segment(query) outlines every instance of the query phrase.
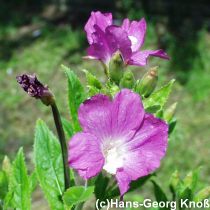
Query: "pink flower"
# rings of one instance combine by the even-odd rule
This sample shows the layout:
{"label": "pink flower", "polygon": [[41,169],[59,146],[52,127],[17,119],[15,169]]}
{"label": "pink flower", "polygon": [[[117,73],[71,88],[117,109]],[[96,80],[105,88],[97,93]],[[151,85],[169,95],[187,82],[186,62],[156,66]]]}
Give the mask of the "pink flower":
{"label": "pink flower", "polygon": [[160,166],[160,160],[164,157],[167,148],[168,130],[168,125],[163,121],[155,117],[151,114],[145,113],[140,96],[128,89],[123,89],[117,94],[113,100],[110,100],[108,96],[100,94],[94,96],[83,103],[79,109],[79,120],[82,127],[83,131],[78,133],[73,136],[69,143],[69,165],[78,171],[79,175],[85,179],[88,179],[99,174],[103,169],[109,173],[115,176],[118,183],[121,195],[125,194],[128,191],[130,182],[151,173]]}
{"label": "pink flower", "polygon": [[85,30],[87,34],[87,38],[90,45],[88,49],[88,58],[93,59],[97,59],[103,61],[107,66],[109,62],[114,53],[120,52],[125,64],[143,66],[147,64],[148,57],[151,56],[159,57],[165,59],[169,59],[168,55],[162,50],[140,50],[144,42],[145,35],[146,31],[146,22],[144,18],[139,21],[129,21],[129,19],[125,19],[122,24],[122,26],[113,25],[112,20],[112,13],[102,13],[98,11],[96,12],[92,12],[90,17],[85,26]]}

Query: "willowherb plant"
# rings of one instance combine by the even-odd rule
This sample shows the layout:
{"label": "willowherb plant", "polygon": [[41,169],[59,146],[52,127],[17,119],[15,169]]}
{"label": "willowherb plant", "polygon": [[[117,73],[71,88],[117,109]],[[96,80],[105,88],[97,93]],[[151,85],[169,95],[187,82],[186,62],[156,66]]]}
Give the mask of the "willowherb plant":
{"label": "willowherb plant", "polygon": [[[0,205],[2,209],[13,208],[27,210],[31,208],[31,194],[38,182],[42,189],[51,209],[55,210],[72,209],[82,209],[84,203],[94,195],[96,199],[103,201],[120,196],[121,201],[125,193],[133,191],[141,187],[151,177],[153,173],[160,165],[160,161],[165,155],[167,148],[169,136],[176,124],[174,117],[176,103],[165,109],[165,105],[170,94],[174,81],[172,80],[161,88],[157,88],[158,72],[156,67],[152,68],[140,79],[136,81],[131,71],[125,68],[129,65],[146,66],[149,56],[154,56],[169,60],[168,55],[162,50],[139,50],[144,42],[147,22],[143,19],[136,21],[124,20],[121,26],[113,25],[111,13],[92,12],[90,17],[85,27],[89,44],[87,59],[95,59],[101,62],[108,80],[103,84],[93,75],[85,70],[87,81],[86,89],[72,70],[62,65],[66,74],[68,83],[68,98],[71,121],[61,118],[54,95],[47,86],[42,84],[35,75],[24,74],[17,77],[17,81],[24,90],[31,96],[42,101],[46,105],[51,107],[58,136],[58,140],[41,119],[37,121],[35,132],[34,151],[35,170],[29,177],[25,163],[23,151],[21,148],[12,164],[5,158],[0,175]],[[75,172],[85,180],[84,187],[75,183],[76,177]],[[153,179],[155,195],[163,192]],[[172,191],[176,196],[175,179],[173,174],[173,182]]]}

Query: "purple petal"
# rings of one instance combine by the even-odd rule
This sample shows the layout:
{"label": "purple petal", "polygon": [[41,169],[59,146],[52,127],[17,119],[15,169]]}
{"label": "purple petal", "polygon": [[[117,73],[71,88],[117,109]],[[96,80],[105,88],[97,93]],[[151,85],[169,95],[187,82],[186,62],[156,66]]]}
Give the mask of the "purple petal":
{"label": "purple petal", "polygon": [[87,37],[89,44],[92,44],[94,40],[93,39],[92,35],[95,31],[95,29],[94,25],[98,25],[102,31],[105,31],[106,27],[112,24],[112,14],[110,13],[102,13],[99,11],[95,12],[91,12],[91,15],[86,24],[84,30],[85,28],[86,34],[87,32]]}
{"label": "purple petal", "polygon": [[119,51],[121,54],[124,60],[125,61],[126,61],[130,58],[132,54],[131,47],[131,42],[128,37],[126,32],[120,27],[112,25],[113,26],[108,26],[106,29],[106,33],[109,40],[109,45],[111,49],[112,46],[112,52],[114,52]]}
{"label": "purple petal", "polygon": [[132,51],[135,52],[143,45],[145,37],[146,29],[146,22],[144,18],[143,18],[139,21],[133,21],[130,23],[131,22],[127,19],[124,20],[122,25],[121,27],[127,32],[128,36],[131,41],[132,45]]}
{"label": "purple petal", "polygon": [[145,114],[142,102],[140,96],[137,94],[128,89],[122,89],[115,97],[113,101],[112,114],[112,132],[113,136],[123,136],[125,140],[129,139],[133,136],[136,131],[140,126]]}
{"label": "purple petal", "polygon": [[129,32],[130,24],[130,20],[127,18],[123,20],[122,26],[121,26],[123,30],[124,30],[128,33]]}
{"label": "purple petal", "polygon": [[73,168],[77,170],[81,177],[85,178],[83,179],[88,179],[92,177],[97,175],[102,169],[104,164],[104,158],[101,151],[100,146],[100,141],[94,135],[87,133],[85,133],[81,132],[83,133],[78,133],[73,136],[69,143],[69,150],[68,148],[69,153],[68,157],[69,165]]}
{"label": "purple petal", "polygon": [[122,196],[128,191],[130,182],[131,182],[131,180],[129,176],[124,170],[124,169],[121,168],[120,170],[119,168],[116,174],[116,177],[120,191],[120,195]]}
{"label": "purple petal", "polygon": [[[167,147],[168,131],[168,125],[163,121],[157,118],[150,114],[146,114],[144,121],[142,125],[132,140],[125,145],[128,151],[126,156],[124,157],[123,174],[127,176],[126,180],[135,180],[139,178],[147,175],[151,173],[159,167],[161,159],[165,156],[166,151]],[[126,188],[122,190],[124,194],[127,188],[127,183]]]}
{"label": "purple petal", "polygon": [[98,137],[102,139],[108,136],[110,136],[111,130],[111,111],[110,106],[111,108],[111,102],[107,95],[98,94],[85,101],[80,107],[78,113],[79,120],[84,132],[92,133],[93,134]]}
{"label": "purple petal", "polygon": [[169,57],[164,51],[160,49],[161,50],[149,50],[139,51],[133,54],[128,62],[128,64],[133,65],[141,66],[145,66],[147,63],[149,55],[150,56],[159,57],[163,59],[169,59]]}
{"label": "purple petal", "polygon": [[111,46],[109,40],[111,40],[111,38],[96,25],[94,26],[95,30],[95,31],[92,35],[93,38],[94,36],[94,43],[90,45],[90,46],[88,49],[88,55],[96,59],[101,60],[105,63],[108,63],[111,58],[112,54],[117,50],[115,42],[114,44],[113,42]]}
{"label": "purple petal", "polygon": [[128,38],[127,33],[120,28],[121,27],[113,26],[108,26],[104,33],[96,24],[95,27],[95,31],[92,36],[94,40],[94,42],[88,49],[88,55],[100,60],[101,60],[105,63],[108,64],[113,54],[114,53],[118,51],[122,54],[123,59],[126,61],[130,58],[132,54],[131,47],[131,42]]}

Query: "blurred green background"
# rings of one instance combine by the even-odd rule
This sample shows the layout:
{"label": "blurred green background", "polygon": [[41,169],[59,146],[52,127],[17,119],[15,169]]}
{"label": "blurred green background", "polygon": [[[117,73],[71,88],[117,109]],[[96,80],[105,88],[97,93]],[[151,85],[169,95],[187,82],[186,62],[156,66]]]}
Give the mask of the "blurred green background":
{"label": "blurred green background", "polygon": [[[166,61],[155,58],[151,58],[148,66],[143,68],[137,67],[131,68],[135,74],[136,78],[140,78],[145,71],[152,66],[158,65],[160,75],[159,86],[173,77],[177,79],[176,84],[169,104],[178,100],[177,116],[178,122],[176,129],[171,137],[168,151],[157,177],[163,186],[167,186],[170,175],[175,169],[179,170],[181,175],[185,175],[190,170],[202,165],[200,185],[207,185],[210,181],[210,166],[209,162],[210,152],[210,25],[210,5],[209,1],[188,0],[184,1],[178,0],[120,0],[113,1],[81,0],[8,0],[1,4],[0,11],[0,160],[6,155],[13,157],[19,147],[23,144],[29,166],[32,161],[31,156],[34,134],[34,125],[37,118],[42,118],[54,129],[52,118],[49,109],[45,107],[38,101],[32,100],[21,90],[16,81],[16,75],[26,72],[36,73],[43,82],[48,84],[55,94],[63,116],[69,119],[66,96],[66,84],[64,72],[60,68],[60,64],[65,64],[77,73],[85,85],[84,74],[81,69],[86,69],[97,75],[103,82],[104,78],[102,68],[98,63],[83,60],[82,56],[86,55],[87,43],[83,27],[92,10],[100,10],[104,12],[112,12],[116,23],[120,23],[123,18],[139,19],[144,16],[148,24],[145,47],[153,49],[164,48],[170,56],[172,60]],[[34,200],[39,204],[34,204],[35,208],[48,209],[40,198],[41,197],[38,192]],[[150,195],[150,183],[148,183],[146,191],[142,189],[143,194]]]}

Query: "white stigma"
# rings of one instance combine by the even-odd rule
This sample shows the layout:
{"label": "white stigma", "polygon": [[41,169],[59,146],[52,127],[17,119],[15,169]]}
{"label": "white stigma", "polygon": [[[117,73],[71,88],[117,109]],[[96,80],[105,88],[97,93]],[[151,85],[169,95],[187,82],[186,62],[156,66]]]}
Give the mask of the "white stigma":
{"label": "white stigma", "polygon": [[122,168],[124,164],[123,165],[125,155],[126,153],[125,149],[120,146],[119,147],[119,142],[115,141],[117,142],[112,141],[114,142],[110,143],[108,147],[106,145],[103,149],[103,153],[105,158],[105,164],[103,168],[105,170],[109,173],[115,175],[117,173],[117,169]]}

